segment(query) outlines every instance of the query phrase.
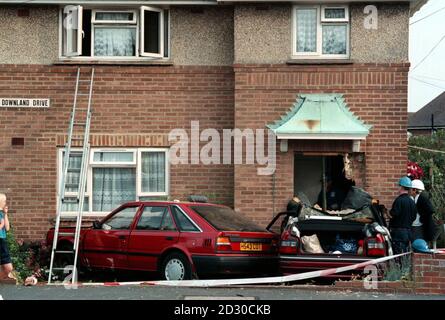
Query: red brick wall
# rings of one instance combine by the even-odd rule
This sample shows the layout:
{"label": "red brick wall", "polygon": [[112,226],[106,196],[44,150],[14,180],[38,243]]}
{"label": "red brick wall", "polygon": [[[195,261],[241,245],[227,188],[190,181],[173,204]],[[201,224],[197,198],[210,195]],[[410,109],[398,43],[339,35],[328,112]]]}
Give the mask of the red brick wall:
{"label": "red brick wall", "polygon": [[423,294],[440,294],[445,295],[445,254],[413,254],[413,277],[416,287],[416,293]]}
{"label": "red brick wall", "polygon": [[411,278],[409,281],[405,280],[395,281],[379,281],[376,288],[366,288],[364,280],[336,281],[334,285],[325,286],[323,285],[296,285],[291,288],[298,289],[302,289],[322,291],[336,291],[343,292],[347,291],[358,292],[378,293],[401,294],[415,294],[438,295],[445,295],[445,254],[423,254],[413,253],[411,259],[412,263],[411,274]]}
{"label": "red brick wall", "polygon": [[[212,128],[220,129],[233,127],[233,68],[209,67],[97,66],[93,97],[92,146],[151,147],[168,145],[167,136],[172,128],[190,128],[190,121],[199,120],[201,129]],[[77,66],[0,65],[0,97],[51,98],[51,108],[43,110],[0,108],[0,191],[7,192],[10,199],[11,219],[20,239],[42,239],[49,226],[49,219],[55,217],[57,164],[57,146],[62,144],[67,131],[74,90]],[[184,199],[189,194],[211,194],[212,200],[233,206],[233,166],[176,165],[171,167],[170,184],[171,197]],[[11,137],[25,137],[25,147],[11,147]]]}
{"label": "red brick wall", "polygon": [[[378,289],[372,289],[371,292],[389,293],[402,294],[400,293],[417,294],[440,295],[445,295],[445,254],[422,254],[414,253],[412,257],[411,281],[384,281],[378,282]],[[336,282],[334,287],[324,288],[326,289],[339,290],[364,291],[371,291],[366,289],[363,281],[339,281],[341,282]]]}
{"label": "red brick wall", "polygon": [[[354,113],[367,123],[374,126],[366,142],[362,144],[362,150],[365,154],[366,169],[363,176],[358,183],[363,186],[386,206],[390,206],[397,192],[396,181],[404,174],[407,156],[407,100],[408,64],[353,64],[347,65],[307,66],[301,65],[235,65],[235,127],[240,128],[262,128],[278,119],[291,107],[299,93],[339,93],[344,94],[346,102]],[[293,192],[293,152],[308,148],[298,142],[289,144],[289,152],[280,154],[277,142],[277,167],[275,179],[269,176],[258,176],[254,165],[235,166],[235,207],[249,216],[254,216],[264,224],[269,221],[273,213],[284,209]],[[336,146],[337,151],[343,151],[342,146]]]}

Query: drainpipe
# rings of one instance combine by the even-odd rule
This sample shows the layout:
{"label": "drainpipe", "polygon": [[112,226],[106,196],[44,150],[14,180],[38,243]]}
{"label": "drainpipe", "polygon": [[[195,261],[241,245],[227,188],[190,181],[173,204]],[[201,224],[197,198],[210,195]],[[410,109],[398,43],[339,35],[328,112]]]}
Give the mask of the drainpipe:
{"label": "drainpipe", "polygon": [[272,175],[272,199],[273,205],[272,218],[275,217],[275,198],[276,182],[276,174],[275,171]]}

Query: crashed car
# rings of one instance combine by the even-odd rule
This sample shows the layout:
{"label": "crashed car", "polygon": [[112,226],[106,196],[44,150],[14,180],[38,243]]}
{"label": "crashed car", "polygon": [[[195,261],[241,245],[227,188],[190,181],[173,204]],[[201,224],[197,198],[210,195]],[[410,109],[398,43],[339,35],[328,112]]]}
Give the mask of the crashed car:
{"label": "crashed car", "polygon": [[[280,270],[285,275],[342,267],[386,256],[392,255],[391,239],[384,215],[384,207],[379,205],[369,197],[364,198],[370,200],[360,201],[358,205],[352,201],[352,205],[347,205],[339,211],[324,211],[298,199],[294,210],[278,213],[266,228],[281,234],[281,239],[279,248],[280,258]],[[351,191],[351,197],[363,196],[364,191],[354,187]],[[338,278],[351,277],[351,273],[327,276]],[[355,206],[360,208],[350,208]]]}

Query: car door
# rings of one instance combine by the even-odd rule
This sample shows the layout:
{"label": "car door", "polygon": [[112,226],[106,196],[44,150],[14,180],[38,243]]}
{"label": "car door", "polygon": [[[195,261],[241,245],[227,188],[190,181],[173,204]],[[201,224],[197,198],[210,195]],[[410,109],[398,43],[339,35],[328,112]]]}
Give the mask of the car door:
{"label": "car door", "polygon": [[134,223],[135,217],[140,207],[136,204],[122,207],[101,222],[100,229],[92,229],[85,235],[83,251],[87,266],[114,269],[124,269],[128,268],[127,254],[128,240],[130,235],[130,231]]}
{"label": "car door", "polygon": [[168,206],[156,205],[151,206],[146,205],[143,209],[137,222],[130,236],[128,251],[129,266],[131,269],[151,271],[156,271],[159,257],[164,250],[178,242],[179,236],[178,230],[173,220]]}

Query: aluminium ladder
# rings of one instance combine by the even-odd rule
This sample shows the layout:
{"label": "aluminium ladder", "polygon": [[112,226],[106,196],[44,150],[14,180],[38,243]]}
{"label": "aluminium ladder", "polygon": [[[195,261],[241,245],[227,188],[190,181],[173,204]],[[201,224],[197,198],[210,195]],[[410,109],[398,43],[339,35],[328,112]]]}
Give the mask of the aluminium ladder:
{"label": "aluminium ladder", "polygon": [[[79,66],[77,73],[73,106],[70,118],[67,141],[65,145],[63,157],[62,172],[58,193],[57,213],[55,225],[48,280],[48,284],[50,284],[55,270],[72,271],[70,280],[73,285],[77,281],[77,267],[79,243],[81,232],[82,217],[83,211],[90,150],[90,129],[92,110],[91,112],[92,93],[94,77],[94,68],[91,68],[91,72],[88,80],[81,80],[81,70]],[[64,218],[61,214],[64,209],[64,205],[71,205],[77,205],[76,209],[77,213],[75,220],[76,224],[74,232],[59,232],[61,222]],[[74,237],[72,249],[68,250],[65,248],[58,249],[59,236],[65,236]],[[72,260],[72,265],[66,266],[54,266],[55,257],[59,255],[70,256]],[[80,160],[80,167],[73,168],[69,165],[76,160]],[[79,102],[84,98],[82,96],[87,97],[86,107],[78,107],[78,105],[85,105],[85,101]],[[77,190],[77,192],[70,191],[71,193],[67,195],[67,189],[72,190]],[[72,150],[74,146],[82,149],[80,150]],[[78,175],[78,179],[74,178]]]}

